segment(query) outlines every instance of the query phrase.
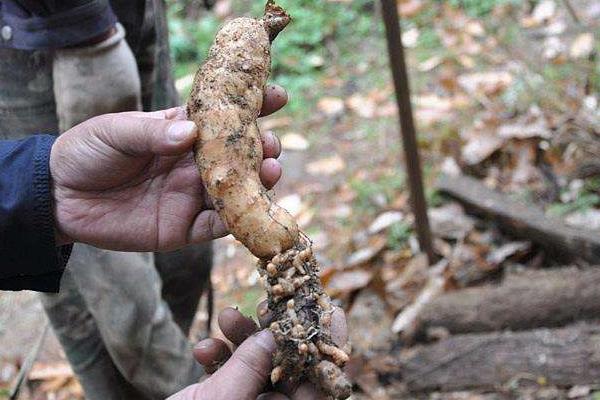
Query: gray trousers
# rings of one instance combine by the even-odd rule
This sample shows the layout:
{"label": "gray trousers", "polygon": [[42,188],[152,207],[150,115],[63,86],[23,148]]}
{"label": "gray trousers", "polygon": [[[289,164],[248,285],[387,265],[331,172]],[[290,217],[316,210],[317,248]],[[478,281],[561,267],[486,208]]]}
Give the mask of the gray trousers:
{"label": "gray trousers", "polygon": [[[207,282],[212,261],[212,249],[209,244],[190,247],[177,252],[157,254],[112,252],[78,244],[74,249],[61,283],[61,293],[54,295],[42,295],[42,302],[56,334],[89,399],[155,399],[164,398],[199,379],[202,370],[193,360],[186,336],[193,320],[201,293]],[[52,57],[49,52],[0,49],[0,138],[19,138],[38,133],[57,133],[58,129],[52,85]],[[169,107],[176,103],[173,81],[170,76],[163,10],[161,1],[147,0],[142,19],[137,36],[138,41],[131,46],[137,59],[141,78],[144,110]]]}

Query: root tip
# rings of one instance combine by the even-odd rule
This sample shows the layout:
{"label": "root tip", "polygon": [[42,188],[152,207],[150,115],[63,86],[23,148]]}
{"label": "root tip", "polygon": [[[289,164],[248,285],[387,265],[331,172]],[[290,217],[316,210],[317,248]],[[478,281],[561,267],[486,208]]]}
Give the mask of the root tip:
{"label": "root tip", "polygon": [[291,20],[291,18],[287,13],[282,7],[275,4],[273,0],[268,0],[265,7],[265,13],[263,19],[265,22],[265,27],[269,35],[270,42],[273,41],[280,32],[288,25]]}

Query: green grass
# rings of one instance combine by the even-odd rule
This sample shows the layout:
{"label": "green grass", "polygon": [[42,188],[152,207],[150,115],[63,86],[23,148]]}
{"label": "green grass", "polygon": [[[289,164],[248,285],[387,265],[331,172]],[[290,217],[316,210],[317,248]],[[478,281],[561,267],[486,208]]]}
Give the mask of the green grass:
{"label": "green grass", "polygon": [[388,245],[392,250],[396,250],[400,249],[405,246],[409,238],[412,233],[412,227],[407,222],[401,221],[393,224],[389,227],[387,235],[387,241]]}
{"label": "green grass", "polygon": [[404,187],[405,181],[405,177],[403,173],[398,172],[386,174],[375,180],[366,179],[362,180],[355,179],[350,182],[351,187],[357,196],[354,201],[356,208],[369,215],[378,211],[379,207],[376,201],[377,196],[382,195],[387,203],[390,203],[393,199]]}
{"label": "green grass", "polygon": [[560,216],[563,216],[575,212],[584,211],[591,208],[595,207],[600,206],[600,195],[593,193],[581,193],[573,202],[565,203],[557,203],[553,204],[548,207],[548,213]]}
{"label": "green grass", "polygon": [[506,4],[516,4],[520,3],[516,0],[449,0],[448,2],[453,6],[462,8],[471,16],[476,17],[480,17],[488,15],[496,6]]}
{"label": "green grass", "polygon": [[[355,0],[349,3],[341,3],[316,0],[281,0],[277,1],[293,16],[292,22],[273,44],[273,55],[272,80],[283,86],[292,94],[290,102],[286,108],[288,113],[303,115],[318,98],[324,94],[319,83],[327,68],[332,65],[331,60],[333,55],[328,45],[337,49],[339,57],[335,64],[339,66],[345,64],[352,66],[362,55],[357,47],[375,31],[382,32],[381,27],[373,23],[374,14],[372,0]],[[171,0],[168,4],[170,42],[174,59],[176,78],[191,73],[187,64],[197,65],[204,59],[216,32],[221,24],[211,13],[206,13],[197,21],[186,20],[181,2]],[[262,15],[264,1],[243,2],[237,0],[234,5],[235,15]]]}
{"label": "green grass", "polygon": [[237,293],[231,293],[226,296],[234,298],[229,299],[234,307],[237,307],[242,314],[256,319],[256,307],[261,299],[264,295],[264,291],[261,287],[257,285],[257,286],[246,288],[244,290]]}

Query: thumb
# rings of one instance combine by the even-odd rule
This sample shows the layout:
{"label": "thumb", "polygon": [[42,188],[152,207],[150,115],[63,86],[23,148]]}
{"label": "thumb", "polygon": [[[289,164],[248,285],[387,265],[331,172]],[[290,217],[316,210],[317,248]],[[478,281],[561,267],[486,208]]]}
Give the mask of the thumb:
{"label": "thumb", "polygon": [[276,346],[273,336],[269,330],[263,330],[245,340],[232,356],[211,378],[211,387],[218,388],[220,397],[213,397],[221,399],[254,399],[262,392],[268,381],[272,367],[272,357],[275,350]]}
{"label": "thumb", "polygon": [[132,116],[124,114],[111,114],[95,118],[89,121],[97,126],[94,130],[100,138],[114,148],[127,154],[138,155],[148,154],[169,155],[180,155],[190,150],[197,136],[197,127],[192,121],[180,120],[167,120]]}

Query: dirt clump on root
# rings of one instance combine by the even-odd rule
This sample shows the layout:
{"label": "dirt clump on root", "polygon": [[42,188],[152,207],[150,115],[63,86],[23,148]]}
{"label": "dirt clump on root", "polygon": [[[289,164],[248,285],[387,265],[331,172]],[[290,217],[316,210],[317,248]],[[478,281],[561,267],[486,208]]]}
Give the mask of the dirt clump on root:
{"label": "dirt clump on root", "polygon": [[272,382],[276,383],[285,378],[294,382],[294,377],[308,375],[309,380],[321,387],[323,391],[337,399],[345,399],[351,395],[351,385],[341,369],[349,359],[349,349],[341,349],[331,339],[331,325],[332,315],[335,310],[329,297],[323,290],[319,277],[319,267],[313,253],[311,243],[304,237],[294,247],[267,260],[259,260],[259,272],[268,294],[268,306],[273,315],[273,321],[270,326],[278,346],[274,359],[274,368],[271,375]]}

